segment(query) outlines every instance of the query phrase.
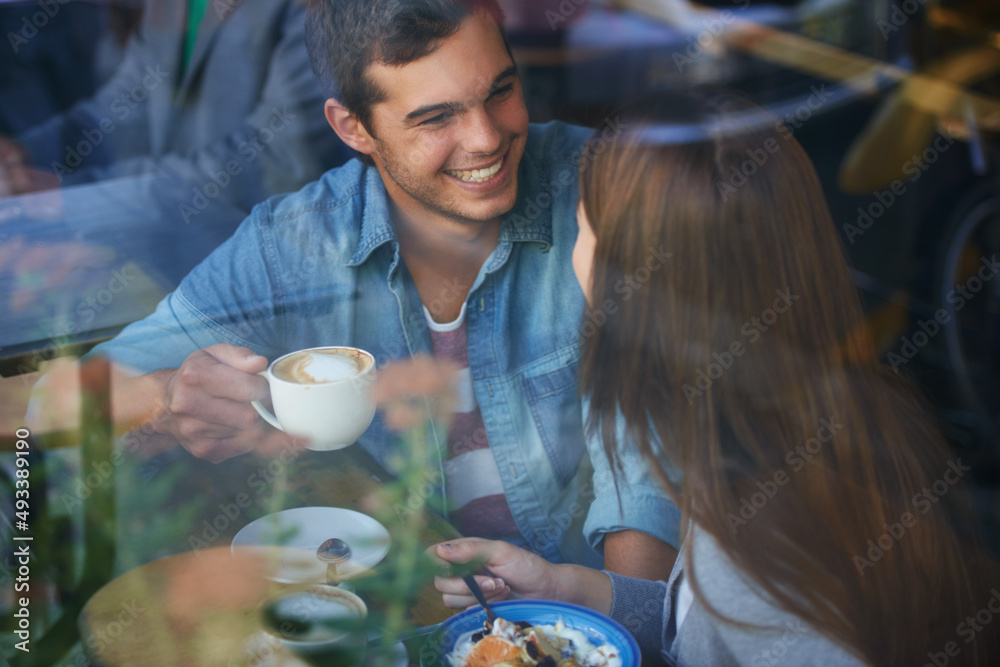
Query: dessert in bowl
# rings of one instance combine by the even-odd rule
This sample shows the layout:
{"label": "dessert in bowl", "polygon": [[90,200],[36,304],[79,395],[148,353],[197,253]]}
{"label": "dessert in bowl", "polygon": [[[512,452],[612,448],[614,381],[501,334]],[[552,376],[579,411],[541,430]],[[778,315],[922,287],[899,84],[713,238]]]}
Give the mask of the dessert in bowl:
{"label": "dessert in bowl", "polygon": [[639,667],[641,660],[639,648],[635,641],[623,627],[608,617],[580,606],[559,602],[535,600],[509,600],[491,605],[498,618],[491,628],[487,623],[485,612],[480,608],[469,609],[447,620],[427,641],[419,652],[422,667],[591,667]]}

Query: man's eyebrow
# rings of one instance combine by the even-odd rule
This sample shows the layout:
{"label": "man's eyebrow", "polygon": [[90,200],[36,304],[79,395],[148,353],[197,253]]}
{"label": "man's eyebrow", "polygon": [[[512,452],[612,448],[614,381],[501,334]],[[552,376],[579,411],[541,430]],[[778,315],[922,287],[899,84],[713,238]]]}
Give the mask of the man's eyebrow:
{"label": "man's eyebrow", "polygon": [[433,112],[444,111],[460,111],[462,108],[462,104],[455,102],[448,102],[424,106],[410,112],[404,119],[408,121],[412,121],[418,118]]}
{"label": "man's eyebrow", "polygon": [[516,65],[513,65],[508,68],[499,74],[494,80],[490,87],[491,92],[495,91],[502,81],[507,78],[512,76],[516,76],[517,72],[517,68]]}
{"label": "man's eyebrow", "polygon": [[[425,115],[436,112],[443,111],[461,111],[463,104],[456,102],[446,102],[420,107],[407,114],[405,118],[406,121],[412,121]],[[491,85],[490,92],[494,92],[503,80],[517,74],[517,67],[512,65],[497,76]]]}

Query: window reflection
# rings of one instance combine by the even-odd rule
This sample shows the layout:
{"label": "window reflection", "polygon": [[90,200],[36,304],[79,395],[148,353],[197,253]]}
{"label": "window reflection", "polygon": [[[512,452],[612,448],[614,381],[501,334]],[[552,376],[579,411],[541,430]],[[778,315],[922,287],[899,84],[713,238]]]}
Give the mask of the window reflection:
{"label": "window reflection", "polygon": [[[254,205],[272,195],[294,190],[346,159],[347,153],[320,114],[323,99],[307,62],[302,39],[304,9],[296,3],[276,2],[248,8],[199,2],[200,17],[189,17],[184,3],[148,2],[107,81],[96,81],[115,47],[128,30],[129,9],[114,5],[55,3],[4,3],[11,49],[3,55],[13,63],[4,99],[8,108],[2,144],[2,204],[4,327],[0,342],[6,356],[66,340],[94,340],[144,315],[203,258],[230,235]],[[94,28],[88,30],[77,14],[85,15]]]}
{"label": "window reflection", "polygon": [[[500,67],[463,88],[472,68],[438,68],[382,105],[447,103],[411,125],[377,118],[359,134],[381,158],[379,172],[339,138],[329,72],[318,78],[306,47],[306,15],[321,2],[213,0],[0,0],[0,434],[0,515],[14,517],[18,433],[30,423],[32,475],[46,475],[32,521],[47,528],[41,545],[72,544],[65,554],[39,559],[39,631],[71,611],[75,563],[91,548],[85,527],[95,521],[117,539],[104,543],[104,584],[164,556],[218,549],[197,571],[225,581],[218,607],[245,604],[226,572],[228,542],[243,525],[288,507],[335,502],[322,495],[329,478],[351,490],[352,509],[371,515],[393,507],[379,519],[420,533],[413,542],[450,539],[443,496],[462,499],[464,532],[473,535],[481,506],[503,508],[503,530],[492,531],[553,561],[572,553],[591,566],[620,555],[605,535],[630,530],[658,540],[663,563],[674,556],[667,535],[682,533],[680,509],[659,500],[645,462],[625,457],[624,489],[649,501],[662,535],[589,509],[611,478],[584,446],[586,403],[577,392],[580,346],[621,312],[615,298],[631,299],[647,283],[630,273],[610,300],[586,308],[572,276],[588,275],[574,254],[579,156],[566,147],[588,134],[546,125],[546,159],[533,154],[518,95],[533,125],[557,121],[598,131],[588,150],[598,152],[629,134],[619,107],[652,94],[728,89],[766,110],[769,136],[799,143],[813,164],[863,308],[863,322],[836,321],[845,352],[873,349],[887,369],[914,381],[946,440],[991,550],[997,545],[996,475],[1000,461],[1000,180],[997,169],[1000,116],[1000,8],[988,0],[874,2],[867,0],[499,0],[518,83]],[[402,400],[380,412],[343,469],[267,426],[226,451],[177,447],[188,436],[143,403],[150,387],[134,381],[200,358],[238,369],[241,391],[271,361],[294,350],[347,344],[371,351],[380,370],[415,354],[446,356],[461,369],[459,404]],[[431,262],[397,222],[442,174],[464,182],[470,191],[504,170],[500,156],[524,167],[493,247],[467,261]],[[737,318],[707,297],[683,309],[734,334],[723,339],[750,345],[794,307],[777,280],[772,294]],[[702,400],[729,348],[692,345],[672,352],[693,371],[679,395]],[[395,455],[431,446],[402,440],[392,429],[428,409],[443,449],[431,472]],[[766,167],[774,145],[762,143],[743,160],[727,162],[713,193],[725,202]],[[0,549],[0,609],[14,608],[13,560]],[[517,254],[519,244],[560,259],[558,290],[552,276]],[[75,360],[108,340],[114,367],[82,371]],[[398,386],[430,377],[436,392],[450,383],[422,358]],[[706,128],[682,123],[658,127],[670,141],[694,142]],[[407,480],[384,498],[357,481],[391,476]],[[86,452],[90,427],[117,443],[96,459]],[[106,636],[70,637],[77,653],[117,644]],[[198,577],[184,574],[182,608],[191,617]],[[380,72],[380,83],[405,81],[406,58]],[[717,242],[745,250],[758,245],[728,229]],[[685,262],[670,247],[653,249],[649,262]],[[221,344],[250,352],[220,359],[204,349]],[[532,449],[532,457],[496,455],[506,443]],[[501,281],[511,257],[521,272],[514,288]],[[457,198],[441,197],[434,210],[454,213]],[[492,330],[477,329],[493,312],[505,315]],[[232,404],[265,398],[248,387]],[[170,407],[193,415],[209,401]],[[785,361],[799,352],[776,346],[769,351]],[[441,524],[412,519],[428,507]],[[669,568],[630,573],[665,578]],[[533,479],[530,503],[516,494]],[[649,341],[632,340],[630,353],[640,354]],[[810,415],[811,434],[827,415]],[[213,375],[190,373],[190,387]]]}

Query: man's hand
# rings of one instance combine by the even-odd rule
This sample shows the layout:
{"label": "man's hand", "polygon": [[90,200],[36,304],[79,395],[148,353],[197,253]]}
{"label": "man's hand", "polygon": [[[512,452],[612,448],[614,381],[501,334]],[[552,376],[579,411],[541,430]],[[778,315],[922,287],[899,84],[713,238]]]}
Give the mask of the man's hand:
{"label": "man's hand", "polygon": [[32,159],[27,149],[14,140],[4,137],[0,137],[0,198],[15,195],[41,191],[58,187],[59,183],[54,174],[34,168],[32,163]]}
{"label": "man's hand", "polygon": [[250,404],[250,400],[265,400],[269,395],[268,382],[256,374],[267,368],[268,361],[247,348],[219,344],[192,353],[178,369],[168,372],[164,377],[163,412],[155,422],[158,431],[170,434],[186,449],[197,457],[217,462],[251,451],[267,456],[274,456],[285,450],[300,451],[306,444],[304,440],[292,437],[265,424]]}
{"label": "man's hand", "polygon": [[[153,456],[180,444],[197,457],[217,462],[251,451],[267,456],[275,456],[287,451],[298,454],[307,442],[273,429],[261,420],[249,401],[267,398],[269,394],[267,382],[255,373],[267,367],[267,360],[248,349],[227,345],[217,345],[194,352],[179,368],[135,376],[118,367],[112,368],[112,407],[116,435],[142,429],[140,456]],[[77,430],[80,423],[80,365],[76,360],[64,359],[50,363],[44,370],[45,375],[34,391],[35,408],[29,416],[32,430],[42,433]]]}
{"label": "man's hand", "polygon": [[30,166],[32,162],[31,156],[25,147],[18,142],[7,137],[0,136],[0,167],[8,169],[23,166]]}

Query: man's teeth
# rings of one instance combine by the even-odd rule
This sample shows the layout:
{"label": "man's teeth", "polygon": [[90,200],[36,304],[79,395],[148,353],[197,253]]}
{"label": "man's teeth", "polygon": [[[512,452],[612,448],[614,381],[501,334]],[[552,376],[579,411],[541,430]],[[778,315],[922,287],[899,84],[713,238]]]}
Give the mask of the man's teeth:
{"label": "man's teeth", "polygon": [[502,158],[490,167],[484,169],[467,171],[448,171],[447,173],[467,183],[482,183],[491,179],[495,174],[499,172],[503,165],[504,160]]}

